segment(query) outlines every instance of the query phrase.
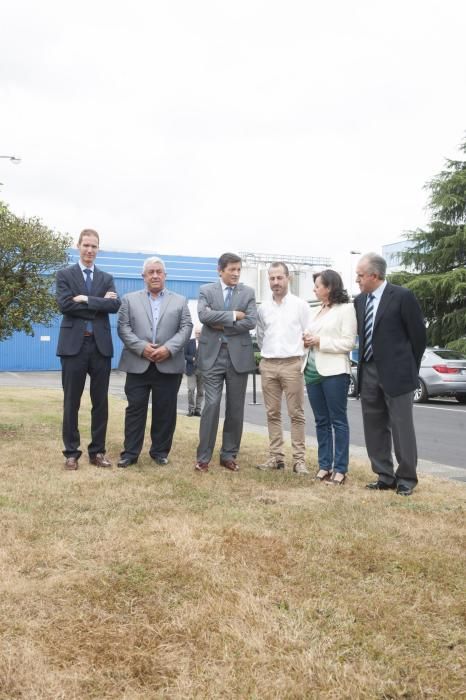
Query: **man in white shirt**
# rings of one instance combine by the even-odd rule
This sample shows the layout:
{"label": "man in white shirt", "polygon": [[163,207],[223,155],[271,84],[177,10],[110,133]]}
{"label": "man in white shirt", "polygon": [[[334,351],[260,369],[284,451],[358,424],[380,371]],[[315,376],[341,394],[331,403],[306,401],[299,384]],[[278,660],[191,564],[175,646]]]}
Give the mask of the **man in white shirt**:
{"label": "man in white shirt", "polygon": [[311,313],[308,304],[303,300],[289,292],[289,271],[285,262],[274,262],[269,269],[269,282],[273,296],[272,300],[265,302],[259,307],[256,334],[262,357],[260,364],[262,391],[267,413],[270,457],[263,463],[256,466],[262,470],[285,468],[284,444],[281,417],[282,396],[284,392],[291,425],[291,438],[293,457],[293,471],[298,474],[309,474],[305,464],[305,439],[304,384],[302,370],[304,353],[303,334],[309,326],[311,319]]}

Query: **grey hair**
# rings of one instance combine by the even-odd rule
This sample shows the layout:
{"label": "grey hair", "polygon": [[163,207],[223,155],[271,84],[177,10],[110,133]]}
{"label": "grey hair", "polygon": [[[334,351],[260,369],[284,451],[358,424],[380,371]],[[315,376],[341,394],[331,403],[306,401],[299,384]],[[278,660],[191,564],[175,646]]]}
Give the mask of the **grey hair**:
{"label": "grey hair", "polygon": [[145,273],[146,269],[149,265],[155,264],[157,263],[161,265],[165,273],[166,271],[165,264],[163,260],[161,258],[154,256],[153,256],[144,260],[142,272]]}
{"label": "grey hair", "polygon": [[371,274],[375,274],[379,279],[384,280],[386,276],[387,265],[386,261],[383,257],[376,253],[370,252],[362,256],[361,260],[367,264],[367,271]]}

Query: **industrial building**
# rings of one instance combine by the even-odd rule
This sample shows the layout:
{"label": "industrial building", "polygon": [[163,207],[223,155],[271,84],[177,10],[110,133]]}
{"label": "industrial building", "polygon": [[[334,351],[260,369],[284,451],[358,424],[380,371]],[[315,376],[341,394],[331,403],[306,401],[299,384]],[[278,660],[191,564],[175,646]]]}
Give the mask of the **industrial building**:
{"label": "industrial building", "polygon": [[[60,359],[55,355],[58,338],[61,316],[57,316],[49,326],[34,324],[34,336],[29,336],[22,332],[17,332],[10,338],[0,343],[0,371],[39,371],[60,369]],[[289,265],[291,273],[291,292],[311,302],[314,298],[312,273],[316,270],[331,266],[331,259],[318,257],[285,256],[240,252],[243,262],[241,281],[255,288],[258,303],[270,296],[267,271],[270,262],[284,260]],[[217,265],[217,258],[159,255],[165,262],[167,273],[167,288],[186,297],[195,323],[197,319],[197,301],[200,285],[218,280]],[[127,293],[141,289],[143,285],[141,274],[143,262],[146,258],[159,253],[149,253],[119,252],[100,250],[95,264],[101,269],[113,275],[116,288],[120,297]],[[116,368],[122,351],[122,343],[117,334],[117,315],[110,315],[114,350],[112,368]],[[70,264],[76,263],[79,259],[78,249],[70,249]]]}

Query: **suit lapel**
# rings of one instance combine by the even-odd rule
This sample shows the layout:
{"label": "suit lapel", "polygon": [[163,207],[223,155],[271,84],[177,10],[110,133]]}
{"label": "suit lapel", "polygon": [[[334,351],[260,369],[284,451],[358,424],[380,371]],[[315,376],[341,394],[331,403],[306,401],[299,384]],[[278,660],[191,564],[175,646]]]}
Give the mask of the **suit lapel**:
{"label": "suit lapel", "polygon": [[81,294],[88,294],[87,288],[84,280],[84,276],[79,264],[77,263],[69,269],[76,283],[77,287],[80,291]]}
{"label": "suit lapel", "polygon": [[220,280],[217,284],[216,282],[216,287],[214,290],[215,299],[214,303],[216,307],[217,306],[219,310],[224,308],[225,303],[224,298],[223,290]]}
{"label": "suit lapel", "polygon": [[385,289],[380,300],[375,319],[374,320],[374,324],[373,331],[376,328],[382,316],[389,305],[393,292],[393,287],[388,283]]}
{"label": "suit lapel", "polygon": [[141,302],[150,322],[151,328],[153,325],[153,318],[151,305],[149,300],[148,293],[146,290],[142,290],[141,293]]}
{"label": "suit lapel", "polygon": [[235,288],[232,295],[231,309],[237,309],[237,307],[240,295],[244,288],[244,285],[240,282]]}
{"label": "suit lapel", "polygon": [[98,290],[103,278],[103,274],[98,268],[94,266],[94,270],[91,288],[91,292],[93,293]]}
{"label": "suit lapel", "polygon": [[170,302],[170,299],[171,295],[169,291],[165,290],[160,307],[159,314],[158,322],[159,324]]}

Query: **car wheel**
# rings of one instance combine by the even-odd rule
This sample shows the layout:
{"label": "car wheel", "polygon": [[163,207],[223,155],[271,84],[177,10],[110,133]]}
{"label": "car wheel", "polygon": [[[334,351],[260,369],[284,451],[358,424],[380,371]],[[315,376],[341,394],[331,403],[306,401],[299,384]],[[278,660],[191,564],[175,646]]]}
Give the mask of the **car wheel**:
{"label": "car wheel", "polygon": [[422,403],[428,401],[428,395],[426,387],[424,382],[420,378],[419,380],[418,387],[414,391],[414,403]]}
{"label": "car wheel", "polygon": [[356,384],[353,376],[351,374],[349,377],[348,392],[348,396],[353,398],[356,394]]}
{"label": "car wheel", "polygon": [[457,393],[455,396],[456,400],[461,404],[466,404],[466,393]]}

